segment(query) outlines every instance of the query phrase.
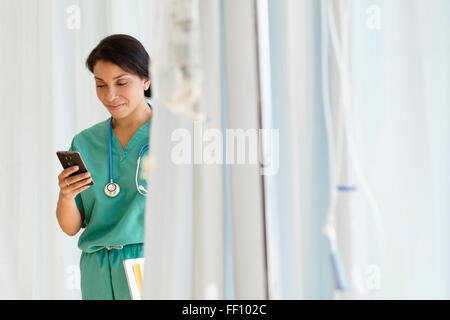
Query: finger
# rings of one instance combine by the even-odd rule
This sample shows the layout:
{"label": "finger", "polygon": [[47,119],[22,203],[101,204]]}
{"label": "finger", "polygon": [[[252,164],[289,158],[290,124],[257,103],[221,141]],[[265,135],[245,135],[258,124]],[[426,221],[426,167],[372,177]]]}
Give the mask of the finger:
{"label": "finger", "polygon": [[89,172],[85,172],[85,173],[76,174],[76,175],[66,178],[67,183],[72,184],[73,184],[84,179],[92,177],[91,176]]}
{"label": "finger", "polygon": [[78,189],[88,184],[92,181],[92,178],[87,178],[73,184],[69,184],[71,185],[67,188],[69,188],[73,191]]}
{"label": "finger", "polygon": [[59,186],[61,190],[69,188],[70,182],[70,178],[68,178],[60,177],[58,183]]}
{"label": "finger", "polygon": [[73,198],[81,192],[89,188],[92,185],[85,185],[81,187],[75,187],[75,189],[73,184],[72,186],[63,188],[61,189],[61,193],[65,195],[71,195]]}
{"label": "finger", "polygon": [[61,173],[61,177],[64,178],[68,177],[71,174],[79,170],[79,166],[75,165],[76,166],[72,166],[62,171],[64,172]]}
{"label": "finger", "polygon": [[87,185],[85,186],[84,186],[75,190],[75,193],[78,194],[87,189],[90,187],[91,187],[91,185]]}
{"label": "finger", "polygon": [[67,181],[66,179],[62,179],[59,183],[59,188],[60,186],[61,191],[70,192],[71,190],[71,186],[65,181]]}

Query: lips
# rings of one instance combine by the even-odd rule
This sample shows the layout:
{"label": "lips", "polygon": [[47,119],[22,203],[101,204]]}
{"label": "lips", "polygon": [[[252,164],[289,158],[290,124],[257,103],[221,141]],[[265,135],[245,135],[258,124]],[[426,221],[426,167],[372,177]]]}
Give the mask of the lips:
{"label": "lips", "polygon": [[120,109],[124,104],[121,104],[117,105],[108,105],[107,107],[108,109],[113,111],[116,110]]}

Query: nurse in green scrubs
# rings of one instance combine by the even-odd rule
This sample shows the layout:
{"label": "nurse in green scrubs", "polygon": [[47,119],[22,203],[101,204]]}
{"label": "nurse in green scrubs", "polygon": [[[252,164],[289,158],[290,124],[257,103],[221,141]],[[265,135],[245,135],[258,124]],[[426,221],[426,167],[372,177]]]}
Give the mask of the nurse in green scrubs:
{"label": "nurse in green scrubs", "polygon": [[[93,73],[98,97],[109,113],[111,117],[80,132],[73,138],[70,150],[79,151],[89,171],[89,174],[79,174],[69,177],[77,169],[73,167],[65,170],[58,176],[60,189],[57,211],[58,222],[63,230],[73,237],[80,229],[84,229],[79,238],[78,246],[82,251],[80,263],[82,299],[130,299],[130,295],[123,264],[124,259],[139,258],[143,256],[145,196],[137,190],[135,179],[138,155],[142,146],[149,142],[149,133],[151,124],[152,110],[145,99],[150,97],[149,56],[140,42],[134,38],[126,35],[112,35],[102,40],[90,54],[86,62],[88,69]],[[111,152],[114,183],[120,185],[120,192],[114,197],[107,196],[104,186],[110,182],[109,153],[109,133],[110,119],[112,124],[111,139]],[[146,182],[141,179],[137,182],[146,188]],[[90,178],[94,181],[94,186],[89,186]]]}

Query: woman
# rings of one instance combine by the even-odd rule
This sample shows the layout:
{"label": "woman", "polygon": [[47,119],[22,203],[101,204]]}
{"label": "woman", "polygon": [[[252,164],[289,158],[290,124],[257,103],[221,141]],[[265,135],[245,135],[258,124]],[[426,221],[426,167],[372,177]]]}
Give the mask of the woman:
{"label": "woman", "polygon": [[[86,62],[88,69],[94,74],[97,96],[111,115],[107,120],[100,122],[76,135],[73,139],[70,150],[79,151],[90,173],[70,175],[78,170],[76,166],[63,170],[58,176],[60,191],[57,207],[57,218],[62,230],[73,237],[81,228],[85,228],[79,239],[78,245],[82,252],[80,263],[82,299],[131,299],[123,265],[123,259],[138,258],[143,256],[145,196],[142,186],[139,192],[136,180],[137,160],[139,153],[149,149],[145,146],[149,140],[149,131],[152,115],[151,105],[146,102],[146,97],[150,98],[149,55],[139,41],[130,36],[117,34],[104,38],[90,54]],[[113,190],[116,183],[120,187],[118,194]],[[88,185],[93,179],[94,185]],[[112,178],[114,184],[109,186]],[[113,177],[110,171],[111,163]]]}

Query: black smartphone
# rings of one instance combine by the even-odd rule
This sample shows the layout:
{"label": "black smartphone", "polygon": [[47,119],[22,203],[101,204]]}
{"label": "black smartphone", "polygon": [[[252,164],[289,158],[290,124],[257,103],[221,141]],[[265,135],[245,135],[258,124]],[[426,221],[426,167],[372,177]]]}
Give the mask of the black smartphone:
{"label": "black smartphone", "polygon": [[[77,151],[57,151],[56,153],[64,169],[66,169],[76,165],[77,166],[79,167],[79,170],[69,175],[69,177],[82,173],[88,172],[88,170],[82,158],[80,153]],[[94,181],[88,184],[90,185],[94,185]]]}

